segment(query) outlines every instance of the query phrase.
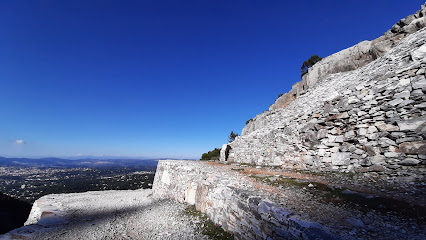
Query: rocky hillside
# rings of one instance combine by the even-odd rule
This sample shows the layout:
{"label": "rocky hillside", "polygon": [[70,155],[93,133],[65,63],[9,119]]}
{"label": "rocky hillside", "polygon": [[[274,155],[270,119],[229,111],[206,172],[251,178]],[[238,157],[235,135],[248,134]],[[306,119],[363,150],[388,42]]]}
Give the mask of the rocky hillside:
{"label": "rocky hillside", "polygon": [[278,98],[275,103],[271,105],[270,110],[286,107],[297,97],[304,94],[311,88],[322,82],[330,74],[355,70],[369,63],[386,54],[391,49],[397,45],[400,41],[408,35],[418,31],[426,26],[426,19],[425,21],[426,9],[423,5],[420,10],[414,14],[402,19],[392,26],[393,27],[380,37],[371,41],[364,41],[356,45],[325,58],[321,61],[310,68],[307,74],[303,75],[302,80],[293,85],[292,90]]}
{"label": "rocky hillside", "polygon": [[[361,174],[366,173],[393,181],[411,182],[415,184],[423,184],[426,170],[426,81],[425,77],[426,59],[426,31],[424,27],[426,6],[424,4],[419,12],[400,21],[380,38],[370,42],[364,42],[324,59],[312,67],[307,75],[300,84],[308,84],[303,94],[299,94],[288,106],[280,108],[277,102],[271,110],[258,115],[242,130],[242,136],[237,138],[234,142],[224,145],[221,152],[221,161],[242,163],[317,171],[332,171]],[[383,53],[384,55],[366,64]]]}

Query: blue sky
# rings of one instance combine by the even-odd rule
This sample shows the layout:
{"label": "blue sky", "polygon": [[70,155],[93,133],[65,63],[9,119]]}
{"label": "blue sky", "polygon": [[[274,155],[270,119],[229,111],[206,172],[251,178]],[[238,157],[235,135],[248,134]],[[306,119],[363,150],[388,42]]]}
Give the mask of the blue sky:
{"label": "blue sky", "polygon": [[314,53],[324,57],[360,42],[378,37],[400,19],[417,11],[425,0],[395,1],[388,0],[334,1],[204,1],[18,1],[0,1],[0,156],[31,157],[94,155],[144,157],[199,158],[201,154],[225,143],[231,130],[241,132],[247,120],[268,109],[279,94],[289,91],[294,83],[300,80],[300,65]]}

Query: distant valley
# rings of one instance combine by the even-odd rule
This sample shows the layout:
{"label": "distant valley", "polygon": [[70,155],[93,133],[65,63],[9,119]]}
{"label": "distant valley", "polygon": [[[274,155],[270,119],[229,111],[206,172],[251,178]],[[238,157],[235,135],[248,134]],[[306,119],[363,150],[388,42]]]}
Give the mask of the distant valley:
{"label": "distant valley", "polygon": [[0,157],[0,166],[4,166],[9,167],[13,166],[32,167],[64,167],[68,168],[77,167],[140,167],[142,166],[148,169],[155,169],[158,159],[98,159],[94,158],[74,159],[50,158],[41,158],[37,159],[29,158],[10,158]]}
{"label": "distant valley", "polygon": [[155,171],[158,160],[118,159],[78,159],[74,160],[55,158],[32,159],[28,158],[8,158],[0,157],[0,216],[2,216],[0,223],[3,227],[0,231],[0,235],[22,225],[28,216],[29,211],[33,202],[44,195],[62,193],[71,193],[106,190],[133,190],[143,188],[152,188]]}

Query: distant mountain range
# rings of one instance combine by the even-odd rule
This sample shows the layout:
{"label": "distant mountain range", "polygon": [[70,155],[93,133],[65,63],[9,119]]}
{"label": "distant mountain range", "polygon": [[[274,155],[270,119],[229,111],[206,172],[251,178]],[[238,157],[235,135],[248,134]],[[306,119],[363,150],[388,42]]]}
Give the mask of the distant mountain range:
{"label": "distant mountain range", "polygon": [[6,167],[4,166],[37,167],[63,167],[67,168],[74,167],[125,167],[146,166],[150,166],[155,167],[160,159],[94,159],[90,158],[84,159],[73,159],[51,158],[41,158],[37,159],[27,158],[12,158],[0,157],[0,166]]}

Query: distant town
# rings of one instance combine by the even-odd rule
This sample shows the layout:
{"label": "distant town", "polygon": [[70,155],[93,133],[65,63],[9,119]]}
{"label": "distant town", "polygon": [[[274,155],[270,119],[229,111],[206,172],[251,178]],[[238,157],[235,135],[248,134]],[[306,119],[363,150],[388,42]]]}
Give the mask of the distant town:
{"label": "distant town", "polygon": [[122,190],[127,189],[132,190],[142,188],[151,188],[153,182],[155,171],[155,165],[151,162],[142,162],[138,165],[134,164],[130,165],[116,164],[120,161],[109,161],[113,163],[108,165],[84,167],[74,166],[77,164],[61,166],[55,164],[44,164],[41,168],[37,164],[27,165],[14,164],[5,164],[3,160],[3,166],[0,165],[0,192],[15,198],[32,203],[40,197],[48,194],[80,192],[104,190]]}

